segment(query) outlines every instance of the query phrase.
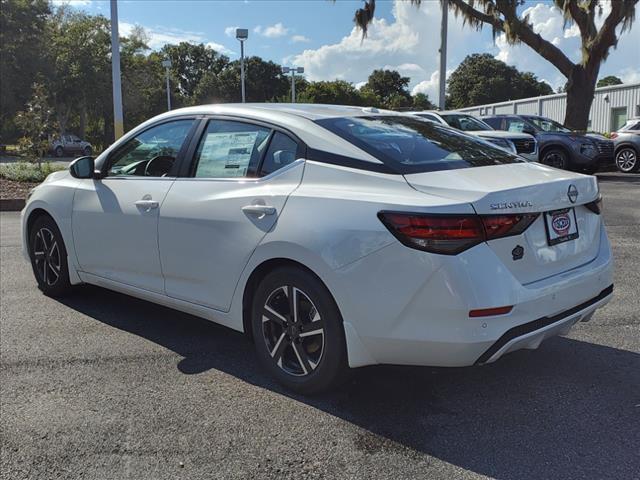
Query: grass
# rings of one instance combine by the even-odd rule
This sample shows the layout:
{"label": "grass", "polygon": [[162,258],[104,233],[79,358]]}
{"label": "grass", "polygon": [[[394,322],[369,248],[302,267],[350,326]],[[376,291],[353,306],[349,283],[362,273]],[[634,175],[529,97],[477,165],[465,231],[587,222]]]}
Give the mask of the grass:
{"label": "grass", "polygon": [[47,162],[42,164],[41,168],[38,168],[38,165],[34,163],[22,162],[17,162],[13,163],[8,163],[0,164],[0,177],[11,181],[39,183],[43,181],[50,174],[54,172],[67,169],[64,166]]}

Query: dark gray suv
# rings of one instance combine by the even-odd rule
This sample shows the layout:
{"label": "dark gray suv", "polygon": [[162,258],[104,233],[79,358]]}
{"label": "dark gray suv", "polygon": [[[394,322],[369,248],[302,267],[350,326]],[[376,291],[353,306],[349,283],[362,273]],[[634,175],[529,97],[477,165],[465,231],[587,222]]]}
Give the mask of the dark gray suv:
{"label": "dark gray suv", "polygon": [[552,120],[541,116],[531,115],[494,115],[481,118],[487,123],[497,130],[528,133],[535,136],[538,142],[540,162],[557,168],[580,171],[591,174],[607,166],[614,165],[614,143],[601,135],[588,133],[587,134],[575,132]]}

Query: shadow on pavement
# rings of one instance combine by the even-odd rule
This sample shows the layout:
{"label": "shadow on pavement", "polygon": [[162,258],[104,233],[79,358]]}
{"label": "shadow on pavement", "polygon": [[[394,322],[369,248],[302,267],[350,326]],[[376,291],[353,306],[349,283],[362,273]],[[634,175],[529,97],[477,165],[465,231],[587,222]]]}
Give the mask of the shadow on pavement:
{"label": "shadow on pavement", "polygon": [[550,339],[538,351],[514,353],[491,365],[459,369],[377,366],[357,370],[349,383],[333,393],[307,398],[290,394],[272,381],[257,363],[252,344],[241,334],[180,312],[95,287],[79,288],[78,294],[64,299],[66,305],[110,326],[140,336],[165,347],[184,357],[176,367],[185,374],[196,374],[215,368],[250,383],[279,393],[293,401],[302,402],[363,428],[354,445],[366,455],[394,448],[398,443],[473,472],[501,479],[558,478],[629,478],[629,472],[640,472],[640,354],[564,338]]}
{"label": "shadow on pavement", "polygon": [[616,175],[608,174],[598,174],[597,177],[599,181],[604,182],[617,182],[630,183],[634,184],[636,183],[640,183],[640,174],[620,174]]}

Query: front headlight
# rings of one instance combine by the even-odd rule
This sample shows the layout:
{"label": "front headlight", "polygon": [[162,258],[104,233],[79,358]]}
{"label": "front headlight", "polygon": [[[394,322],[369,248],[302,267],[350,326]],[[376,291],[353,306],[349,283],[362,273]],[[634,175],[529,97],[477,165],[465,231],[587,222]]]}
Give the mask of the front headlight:
{"label": "front headlight", "polygon": [[516,154],[517,152],[515,145],[509,140],[501,138],[487,138],[487,141],[499,147],[512,153]]}
{"label": "front headlight", "polygon": [[581,144],[580,149],[581,154],[587,156],[587,157],[591,157],[595,156],[598,152],[597,148],[594,144],[590,143],[585,143]]}

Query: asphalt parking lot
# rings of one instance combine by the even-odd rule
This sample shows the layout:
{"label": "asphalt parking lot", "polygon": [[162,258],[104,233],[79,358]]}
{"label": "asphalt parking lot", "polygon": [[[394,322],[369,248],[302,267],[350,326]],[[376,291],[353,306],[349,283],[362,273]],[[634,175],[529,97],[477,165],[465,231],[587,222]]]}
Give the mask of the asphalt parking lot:
{"label": "asphalt parking lot", "polygon": [[282,391],[258,365],[251,345],[242,335],[188,315],[94,287],[79,287],[74,295],[60,301],[44,297],[36,288],[30,269],[20,254],[18,213],[0,214],[0,477],[4,479],[59,478],[87,479],[322,478],[400,479],[437,478],[560,479],[582,478],[640,479],[640,179],[640,175],[601,174],[606,223],[616,259],[615,298],[588,323],[578,324],[568,337],[550,339],[536,351],[516,352],[489,366],[458,369],[444,369],[379,366],[358,370],[349,383],[334,393],[308,399]]}

